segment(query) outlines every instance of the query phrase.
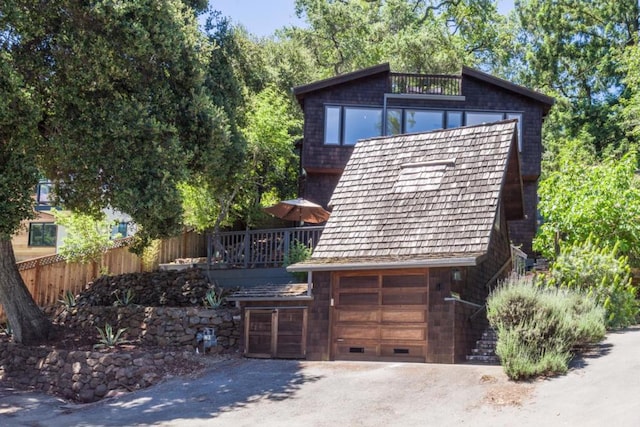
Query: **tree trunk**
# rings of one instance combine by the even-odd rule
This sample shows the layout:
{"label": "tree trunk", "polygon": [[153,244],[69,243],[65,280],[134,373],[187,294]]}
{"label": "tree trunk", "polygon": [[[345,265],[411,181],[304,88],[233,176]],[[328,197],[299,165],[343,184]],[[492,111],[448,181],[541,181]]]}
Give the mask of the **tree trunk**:
{"label": "tree trunk", "polygon": [[3,307],[13,334],[13,341],[27,345],[33,345],[39,343],[48,338],[51,328],[51,324],[49,320],[36,304],[25,285],[17,268],[11,240],[5,239],[0,239],[0,302]]}

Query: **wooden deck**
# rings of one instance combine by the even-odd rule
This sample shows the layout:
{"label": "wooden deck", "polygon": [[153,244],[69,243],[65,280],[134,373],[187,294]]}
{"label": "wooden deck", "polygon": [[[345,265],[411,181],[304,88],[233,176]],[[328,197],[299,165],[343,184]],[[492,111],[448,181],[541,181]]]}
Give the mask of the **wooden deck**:
{"label": "wooden deck", "polygon": [[223,232],[219,234],[219,242],[214,242],[214,238],[209,239],[208,253],[211,254],[211,266],[221,268],[261,268],[282,267],[291,246],[297,243],[303,244],[312,250],[317,243],[324,227],[320,226],[310,226],[308,227],[254,230]]}

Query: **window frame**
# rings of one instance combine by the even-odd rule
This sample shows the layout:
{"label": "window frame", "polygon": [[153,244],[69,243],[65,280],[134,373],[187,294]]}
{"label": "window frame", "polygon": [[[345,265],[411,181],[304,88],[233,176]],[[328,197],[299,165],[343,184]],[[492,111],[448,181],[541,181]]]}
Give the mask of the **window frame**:
{"label": "window frame", "polygon": [[[27,242],[29,247],[57,247],[57,225],[53,222],[29,222],[28,240]],[[48,227],[53,227],[54,232],[53,237],[53,244],[46,244],[45,239],[45,229]],[[34,241],[34,228],[40,228],[40,235],[38,241]]]}

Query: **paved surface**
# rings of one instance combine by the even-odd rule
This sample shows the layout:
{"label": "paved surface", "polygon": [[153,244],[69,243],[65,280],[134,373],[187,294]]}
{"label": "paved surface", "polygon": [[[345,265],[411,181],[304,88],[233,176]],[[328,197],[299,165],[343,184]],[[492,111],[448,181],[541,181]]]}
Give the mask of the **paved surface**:
{"label": "paved surface", "polygon": [[609,424],[615,427],[640,426],[640,327],[610,334],[597,351],[580,359],[567,376],[528,383],[512,383],[507,380],[500,367],[469,365],[441,365],[389,363],[305,362],[269,360],[232,360],[221,362],[198,379],[174,379],[149,389],[89,405],[73,405],[48,396],[0,388],[0,426],[54,427],[59,426],[131,426],[135,425],[186,426],[397,426],[600,426]]}

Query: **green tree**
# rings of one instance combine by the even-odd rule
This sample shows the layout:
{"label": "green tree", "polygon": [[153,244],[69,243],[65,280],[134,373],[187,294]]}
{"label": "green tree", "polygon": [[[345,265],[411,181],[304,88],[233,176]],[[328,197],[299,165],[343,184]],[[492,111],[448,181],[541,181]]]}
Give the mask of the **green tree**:
{"label": "green tree", "polygon": [[640,7],[636,1],[598,0],[591,1],[571,0],[521,0],[516,3],[513,29],[517,37],[511,51],[508,77],[528,87],[539,89],[555,97],[557,104],[547,124],[547,140],[561,138],[575,138],[584,133],[594,136],[592,142],[598,154],[606,151],[608,147],[617,147],[625,144],[625,135],[620,125],[619,111],[620,101],[628,95],[624,84],[625,70],[618,65],[624,57],[624,52],[627,47],[637,44],[640,21]]}
{"label": "green tree", "polygon": [[318,0],[296,0],[296,14],[307,21],[309,28],[291,28],[285,33],[290,37],[300,41],[311,51],[317,67],[322,70],[325,77],[350,71],[384,62],[390,62],[392,68],[409,72],[450,72],[458,70],[463,63],[467,65],[489,64],[495,60],[491,49],[502,36],[500,32],[502,17],[497,13],[496,4],[491,0],[409,0],[356,0],[352,1]]}
{"label": "green tree", "polygon": [[181,198],[176,185],[185,179],[189,170],[196,170],[212,163],[227,165],[226,157],[232,152],[223,113],[211,100],[204,85],[210,45],[198,29],[194,8],[202,9],[203,1],[157,0],[105,0],[86,3],[64,0],[36,3],[24,0],[4,1],[0,18],[0,46],[3,83],[0,87],[1,109],[15,112],[1,118],[1,149],[10,159],[2,164],[2,180],[13,184],[4,186],[0,216],[9,218],[0,237],[0,299],[19,342],[33,343],[47,336],[48,322],[33,303],[16,269],[10,239],[19,221],[29,216],[26,192],[38,182],[27,171],[38,168],[55,183],[55,193],[68,209],[95,215],[108,206],[127,213],[142,229],[137,235],[143,245],[150,238],[170,235],[178,230],[182,221]]}
{"label": "green tree", "polygon": [[65,228],[67,234],[63,239],[58,251],[59,254],[64,257],[67,262],[79,262],[81,263],[100,262],[102,254],[114,245],[111,236],[111,232],[115,222],[107,220],[106,217],[98,218],[88,215],[63,211],[54,211],[55,220],[56,224]]}
{"label": "green tree", "polygon": [[629,256],[632,265],[637,265],[640,260],[640,187],[635,173],[638,161],[636,150],[632,149],[620,158],[612,157],[598,161],[593,150],[593,146],[588,139],[565,140],[555,159],[546,161],[544,167],[546,173],[539,186],[539,209],[544,220],[534,241],[534,248],[545,256],[554,259],[558,251],[557,242],[570,245],[586,241],[591,236],[601,242],[602,246],[613,247],[617,244],[621,254]]}

